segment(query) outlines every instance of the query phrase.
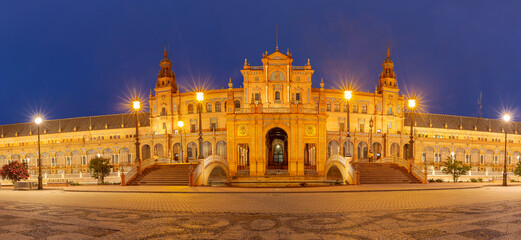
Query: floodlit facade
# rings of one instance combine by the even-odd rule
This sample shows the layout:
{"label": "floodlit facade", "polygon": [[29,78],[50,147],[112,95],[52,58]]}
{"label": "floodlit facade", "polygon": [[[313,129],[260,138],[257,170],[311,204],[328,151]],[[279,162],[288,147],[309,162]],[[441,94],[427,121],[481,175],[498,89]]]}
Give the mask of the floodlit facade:
{"label": "floodlit facade", "polygon": [[[255,67],[245,60],[241,71],[243,78],[242,88],[234,87],[231,81],[222,81],[229,88],[220,90],[202,89],[203,99],[196,99],[196,92],[180,92],[170,60],[165,49],[154,90],[149,97],[150,112],[139,114],[141,160],[154,158],[160,164],[199,162],[193,181],[197,185],[207,185],[217,171],[229,181],[244,178],[257,178],[274,175],[294,181],[305,178],[314,177],[318,179],[339,178],[348,183],[355,183],[353,172],[357,162],[380,161],[393,158],[407,159],[410,130],[410,115],[406,99],[400,92],[389,51],[382,65],[377,88],[374,92],[353,92],[351,100],[344,99],[344,89],[326,89],[322,81],[318,89],[312,87],[314,69],[309,60],[302,65],[294,65],[291,52],[283,53],[278,50],[272,53],[265,52]],[[519,160],[521,145],[516,122],[507,126],[499,120],[421,113],[414,113],[414,165],[430,174],[440,169],[441,163],[451,156],[472,166],[472,171],[480,173],[501,172],[504,155],[504,130],[510,133],[507,153],[508,171],[512,170]],[[44,121],[40,127],[43,171],[46,176],[86,174],[88,161],[98,155],[111,159],[114,171],[124,173],[135,167],[135,115],[131,113]],[[15,160],[28,162],[32,174],[37,174],[37,127],[33,122],[0,126],[0,166]],[[199,148],[199,133],[202,129],[202,152]],[[178,121],[183,121],[183,127],[179,127]]]}

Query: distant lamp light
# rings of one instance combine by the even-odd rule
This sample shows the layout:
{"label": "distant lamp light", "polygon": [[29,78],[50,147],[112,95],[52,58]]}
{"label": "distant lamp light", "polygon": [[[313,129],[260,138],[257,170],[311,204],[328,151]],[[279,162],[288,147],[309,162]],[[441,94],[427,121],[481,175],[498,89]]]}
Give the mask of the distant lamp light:
{"label": "distant lamp light", "polygon": [[183,128],[184,124],[184,122],[182,121],[178,121],[177,124],[179,128]]}
{"label": "distant lamp light", "polygon": [[415,108],[416,104],[416,100],[414,99],[409,99],[408,102],[408,107],[412,109],[413,108]]}
{"label": "distant lamp light", "polygon": [[203,92],[198,92],[197,91],[196,96],[197,101],[203,101],[204,100],[204,96]]}
{"label": "distant lamp light", "polygon": [[43,122],[43,118],[41,116],[37,116],[34,121],[35,121],[36,124],[41,124]]}
{"label": "distant lamp light", "polygon": [[97,157],[101,157],[101,153],[100,155],[98,152]]}
{"label": "distant lamp light", "polygon": [[133,101],[133,109],[137,111],[138,110],[141,108],[140,103],[140,101],[136,100],[137,101]]}
{"label": "distant lamp light", "polygon": [[509,122],[511,119],[511,118],[510,114],[507,113],[503,115],[503,119],[505,122]]}
{"label": "distant lamp light", "polygon": [[344,96],[346,100],[350,100],[352,97],[352,91],[347,90],[345,91],[344,92]]}

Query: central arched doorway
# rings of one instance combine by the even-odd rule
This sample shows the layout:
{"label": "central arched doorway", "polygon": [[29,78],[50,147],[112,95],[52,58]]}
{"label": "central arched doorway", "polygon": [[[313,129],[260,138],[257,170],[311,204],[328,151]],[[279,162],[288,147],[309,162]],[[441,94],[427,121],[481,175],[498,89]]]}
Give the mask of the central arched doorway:
{"label": "central arched doorway", "polygon": [[275,127],[268,131],[266,135],[266,147],[268,160],[268,164],[267,169],[288,169],[288,136],[286,132],[281,128]]}

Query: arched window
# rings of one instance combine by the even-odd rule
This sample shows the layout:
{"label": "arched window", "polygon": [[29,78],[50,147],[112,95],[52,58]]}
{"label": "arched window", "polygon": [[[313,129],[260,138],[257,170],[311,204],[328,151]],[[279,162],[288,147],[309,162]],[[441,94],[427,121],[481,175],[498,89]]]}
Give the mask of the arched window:
{"label": "arched window", "polygon": [[340,112],[340,103],[339,102],[335,102],[334,105],[334,111],[336,112]]}
{"label": "arched window", "polygon": [[331,102],[327,102],[326,105],[326,111],[330,112],[331,110]]}
{"label": "arched window", "polygon": [[225,100],[224,105],[224,109],[226,113],[227,110],[227,103]]}
{"label": "arched window", "polygon": [[215,112],[221,112],[221,102],[219,101],[218,100],[215,104]]}
{"label": "arched window", "polygon": [[362,113],[367,113],[367,105],[366,104],[362,104],[361,109],[362,107]]}
{"label": "arched window", "polygon": [[212,104],[209,102],[207,102],[206,108],[206,112],[210,113],[211,111],[212,113]]}
{"label": "arched window", "polygon": [[234,105],[236,106],[234,107],[240,109],[241,105],[239,100],[235,100]]}
{"label": "arched window", "polygon": [[187,106],[188,110],[188,114],[193,114],[193,104],[188,104],[188,108]]}
{"label": "arched window", "polygon": [[358,104],[357,103],[353,103],[352,109],[353,107],[352,111],[355,113],[358,113]]}
{"label": "arched window", "polygon": [[281,92],[277,91],[275,93],[275,99],[276,101],[280,101],[280,93]]}
{"label": "arched window", "polygon": [[319,103],[317,100],[315,103],[315,107],[318,112],[319,109]]}

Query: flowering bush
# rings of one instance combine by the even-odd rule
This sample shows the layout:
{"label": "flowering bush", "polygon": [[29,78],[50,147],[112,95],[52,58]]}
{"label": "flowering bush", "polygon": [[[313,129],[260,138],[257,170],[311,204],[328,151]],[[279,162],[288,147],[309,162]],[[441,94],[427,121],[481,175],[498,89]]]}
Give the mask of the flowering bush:
{"label": "flowering bush", "polygon": [[2,176],[2,179],[6,179],[10,180],[14,183],[20,180],[29,178],[29,174],[27,165],[18,161],[14,161],[10,163],[5,165],[4,165],[0,171],[0,175]]}

